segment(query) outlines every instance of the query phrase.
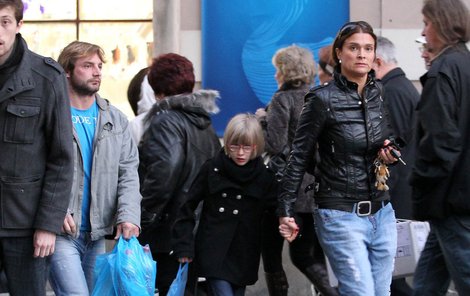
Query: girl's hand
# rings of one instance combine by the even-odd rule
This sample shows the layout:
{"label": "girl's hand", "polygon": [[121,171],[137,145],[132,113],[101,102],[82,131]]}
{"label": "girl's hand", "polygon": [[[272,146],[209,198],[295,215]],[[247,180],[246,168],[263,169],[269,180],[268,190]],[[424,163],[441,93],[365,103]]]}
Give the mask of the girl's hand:
{"label": "girl's hand", "polygon": [[193,261],[193,259],[188,257],[180,257],[182,258],[178,258],[178,261],[181,263],[189,263]]}
{"label": "girl's hand", "polygon": [[296,220],[292,217],[280,217],[279,220],[279,225],[280,223],[279,229],[280,235],[285,238],[288,242],[292,242],[297,236],[299,232],[299,228],[295,221]]}

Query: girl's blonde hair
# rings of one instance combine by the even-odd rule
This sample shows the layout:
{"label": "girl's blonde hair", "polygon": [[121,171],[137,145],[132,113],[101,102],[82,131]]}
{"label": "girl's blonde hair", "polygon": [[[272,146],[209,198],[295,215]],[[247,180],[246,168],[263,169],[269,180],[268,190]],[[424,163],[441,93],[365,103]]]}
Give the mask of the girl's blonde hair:
{"label": "girl's blonde hair", "polygon": [[228,145],[253,145],[254,147],[253,153],[251,155],[250,159],[253,159],[261,155],[264,151],[264,137],[263,132],[261,126],[258,121],[254,114],[246,113],[235,115],[228,123],[224,133],[224,149],[226,154],[229,155]]}

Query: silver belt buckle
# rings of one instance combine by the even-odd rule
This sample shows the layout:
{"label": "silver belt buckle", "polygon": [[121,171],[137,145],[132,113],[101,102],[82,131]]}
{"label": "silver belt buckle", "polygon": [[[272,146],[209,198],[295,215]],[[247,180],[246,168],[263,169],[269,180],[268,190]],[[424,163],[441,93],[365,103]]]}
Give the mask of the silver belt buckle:
{"label": "silver belt buckle", "polygon": [[356,208],[356,214],[359,216],[369,216],[371,213],[372,209],[372,205],[371,201],[361,201],[357,203]]}

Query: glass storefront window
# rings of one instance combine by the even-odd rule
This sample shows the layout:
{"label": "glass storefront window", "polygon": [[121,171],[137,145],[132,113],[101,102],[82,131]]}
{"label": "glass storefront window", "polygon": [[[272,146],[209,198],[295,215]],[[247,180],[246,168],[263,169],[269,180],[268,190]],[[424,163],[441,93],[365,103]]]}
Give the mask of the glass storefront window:
{"label": "glass storefront window", "polygon": [[[80,0],[80,19],[85,20],[91,20],[102,19],[113,20],[148,19],[152,19],[153,9],[153,1],[149,0],[114,0],[110,1],[96,0]],[[108,13],[112,10],[112,14]]]}
{"label": "glass storefront window", "polygon": [[29,48],[37,53],[57,59],[61,51],[66,45],[75,40],[79,40],[96,44],[102,47],[106,55],[106,62],[103,68],[103,78],[99,94],[110,101],[130,118],[134,116],[127,100],[127,88],[130,81],[137,72],[150,64],[153,54],[153,29],[152,25],[153,5],[153,0],[136,0],[132,1],[114,0],[22,0],[25,5],[24,22],[21,31],[22,36],[26,39]]}
{"label": "glass storefront window", "polygon": [[49,20],[75,20],[77,16],[76,0],[23,0],[24,8],[24,20],[32,20],[36,21],[40,20],[44,21]]}

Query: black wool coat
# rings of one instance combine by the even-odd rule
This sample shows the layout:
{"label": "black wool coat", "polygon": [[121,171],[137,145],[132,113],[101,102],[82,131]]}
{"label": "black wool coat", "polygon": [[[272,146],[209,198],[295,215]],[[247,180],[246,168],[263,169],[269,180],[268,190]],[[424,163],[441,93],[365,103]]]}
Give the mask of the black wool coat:
{"label": "black wool coat", "polygon": [[[252,165],[254,169],[246,173],[250,174],[249,181],[241,182],[229,175],[226,164],[230,162],[233,167],[237,165],[222,152],[215,158],[207,162],[202,168],[191,189],[186,203],[182,206],[175,224],[172,238],[175,255],[179,258],[184,257],[195,258],[197,276],[222,279],[241,286],[250,285],[256,283],[260,260],[261,224],[262,214],[268,203],[275,202],[276,183],[273,172],[264,166],[261,157],[251,161],[245,166]],[[194,211],[201,200],[204,202],[196,237],[193,237],[194,222]]]}

